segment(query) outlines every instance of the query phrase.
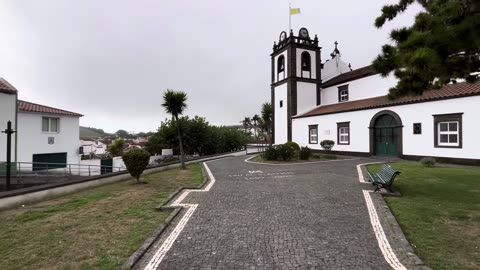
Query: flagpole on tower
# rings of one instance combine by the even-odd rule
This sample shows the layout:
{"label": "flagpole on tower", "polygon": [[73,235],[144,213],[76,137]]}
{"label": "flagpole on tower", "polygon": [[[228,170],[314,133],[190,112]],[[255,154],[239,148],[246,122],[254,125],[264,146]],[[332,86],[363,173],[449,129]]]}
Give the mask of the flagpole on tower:
{"label": "flagpole on tower", "polygon": [[289,11],[288,9],[289,15],[289,28],[288,28],[290,33],[291,29],[291,2],[289,2]]}

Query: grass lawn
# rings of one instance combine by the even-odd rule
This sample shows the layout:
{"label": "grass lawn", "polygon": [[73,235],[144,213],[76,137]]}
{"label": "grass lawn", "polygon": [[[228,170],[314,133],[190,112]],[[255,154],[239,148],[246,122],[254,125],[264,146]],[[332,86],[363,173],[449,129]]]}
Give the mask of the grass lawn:
{"label": "grass lawn", "polygon": [[[438,164],[432,168],[426,168],[419,163],[411,162],[391,163],[392,167],[402,172],[394,182],[394,186],[400,190],[402,197],[389,197],[385,198],[410,243],[414,245],[417,255],[428,265],[435,269],[480,269],[480,168]],[[376,173],[382,165],[371,165],[367,169]]]}
{"label": "grass lawn", "polygon": [[190,187],[200,185],[203,181],[200,164],[189,165],[185,171],[175,169],[145,176],[145,180],[148,184],[138,185],[134,184],[134,180],[124,181],[87,190],[56,199],[12,210],[0,212],[0,269],[115,269],[122,265],[131,254],[137,250],[144,241],[171,213],[167,211],[158,212],[153,209],[166,199],[168,195],[181,186]]}

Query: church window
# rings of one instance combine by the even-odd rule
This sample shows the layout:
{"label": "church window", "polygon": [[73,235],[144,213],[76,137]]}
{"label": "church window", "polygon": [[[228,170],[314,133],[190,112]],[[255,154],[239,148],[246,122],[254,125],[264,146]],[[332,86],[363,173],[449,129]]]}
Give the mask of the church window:
{"label": "church window", "polygon": [[457,114],[434,115],[435,147],[456,148],[462,148],[462,112]]}
{"label": "church window", "polygon": [[309,53],[305,51],[301,54],[301,69],[302,71],[306,71],[310,72],[311,70],[311,58],[310,53]]}
{"label": "church window", "polygon": [[349,100],[349,92],[348,85],[346,85],[338,87],[338,101],[340,102],[344,102]]}
{"label": "church window", "polygon": [[338,133],[337,140],[337,144],[342,145],[349,145],[350,143],[350,130],[349,126],[350,126],[349,122],[344,122],[342,123],[337,123],[337,135]]}
{"label": "church window", "polygon": [[309,125],[309,144],[317,144],[318,142],[318,125]]}
{"label": "church window", "polygon": [[280,100],[280,104],[279,105],[281,109],[283,106],[283,100]]}

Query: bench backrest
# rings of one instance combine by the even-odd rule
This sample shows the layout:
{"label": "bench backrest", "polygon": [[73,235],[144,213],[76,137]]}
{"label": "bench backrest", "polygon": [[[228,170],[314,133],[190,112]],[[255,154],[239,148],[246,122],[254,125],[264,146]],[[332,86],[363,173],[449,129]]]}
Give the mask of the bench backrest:
{"label": "bench backrest", "polygon": [[393,182],[394,178],[401,173],[397,171],[387,164],[384,164],[382,168],[378,174],[386,181],[391,182]]}

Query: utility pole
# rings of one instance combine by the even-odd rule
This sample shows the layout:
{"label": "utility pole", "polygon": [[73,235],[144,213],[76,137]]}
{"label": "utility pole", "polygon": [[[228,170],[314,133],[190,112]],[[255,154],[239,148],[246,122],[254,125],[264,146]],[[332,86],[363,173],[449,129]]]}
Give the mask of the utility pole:
{"label": "utility pole", "polygon": [[4,132],[7,136],[7,148],[6,155],[7,153],[6,164],[6,190],[10,190],[11,174],[11,135],[16,132],[16,131],[12,129],[12,125],[11,121],[8,121],[6,130],[2,131],[3,134]]}

